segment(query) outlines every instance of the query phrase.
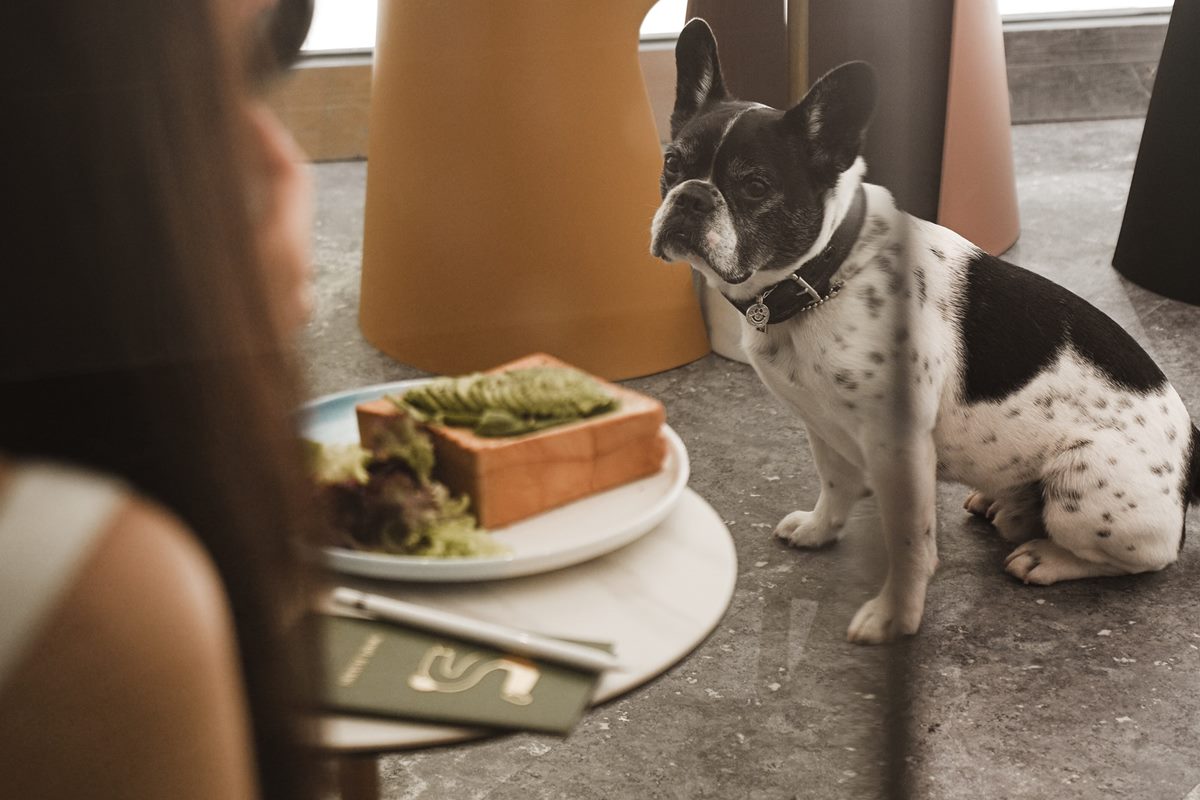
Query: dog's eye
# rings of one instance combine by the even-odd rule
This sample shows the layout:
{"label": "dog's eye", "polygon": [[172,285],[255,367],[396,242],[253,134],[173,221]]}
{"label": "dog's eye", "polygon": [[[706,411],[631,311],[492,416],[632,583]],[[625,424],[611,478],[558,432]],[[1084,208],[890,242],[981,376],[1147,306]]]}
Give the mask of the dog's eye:
{"label": "dog's eye", "polygon": [[763,180],[755,178],[748,181],[744,184],[743,190],[748,197],[755,199],[763,198],[768,190],[768,186]]}
{"label": "dog's eye", "polygon": [[664,165],[664,171],[669,174],[674,174],[678,172],[681,164],[679,157],[673,153],[669,153],[665,156]]}

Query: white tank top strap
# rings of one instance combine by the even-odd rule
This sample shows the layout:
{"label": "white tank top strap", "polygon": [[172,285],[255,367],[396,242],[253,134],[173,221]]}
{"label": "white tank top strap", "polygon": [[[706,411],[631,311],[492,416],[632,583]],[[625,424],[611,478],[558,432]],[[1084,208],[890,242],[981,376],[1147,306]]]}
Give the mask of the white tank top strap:
{"label": "white tank top strap", "polygon": [[17,463],[0,486],[0,688],[33,642],[40,629],[74,579],[122,501],[130,495],[120,482],[86,470],[47,463]]}

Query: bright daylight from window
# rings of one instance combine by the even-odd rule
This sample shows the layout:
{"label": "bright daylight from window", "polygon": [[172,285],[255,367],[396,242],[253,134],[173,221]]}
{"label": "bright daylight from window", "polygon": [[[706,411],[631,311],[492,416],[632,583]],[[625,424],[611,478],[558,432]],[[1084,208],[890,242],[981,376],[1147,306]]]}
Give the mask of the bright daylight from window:
{"label": "bright daylight from window", "polygon": [[[369,50],[374,46],[376,0],[316,0],[316,8],[311,31],[304,48],[308,52],[348,52]],[[1170,7],[1170,0],[998,0],[1000,13],[1006,17],[1108,14],[1124,11],[1160,10]],[[660,0],[647,14],[641,29],[642,37],[672,36],[682,27],[687,1],[683,0]]]}

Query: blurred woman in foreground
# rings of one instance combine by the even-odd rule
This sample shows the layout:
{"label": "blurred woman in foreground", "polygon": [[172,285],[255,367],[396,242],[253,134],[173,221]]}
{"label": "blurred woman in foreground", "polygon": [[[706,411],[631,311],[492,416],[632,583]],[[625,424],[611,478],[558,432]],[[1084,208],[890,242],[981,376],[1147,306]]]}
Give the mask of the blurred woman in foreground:
{"label": "blurred woman in foreground", "polygon": [[311,9],[287,0],[277,9],[253,0],[58,0],[7,0],[0,5],[0,99],[7,111],[0,135],[0,185],[9,200],[0,221],[0,756],[0,798],[297,798],[316,795],[299,721],[314,688],[310,642],[298,625],[309,591],[295,554],[304,530],[299,463],[289,413],[296,399],[285,343],[305,316],[309,190],[293,144],[253,95],[302,41]]}

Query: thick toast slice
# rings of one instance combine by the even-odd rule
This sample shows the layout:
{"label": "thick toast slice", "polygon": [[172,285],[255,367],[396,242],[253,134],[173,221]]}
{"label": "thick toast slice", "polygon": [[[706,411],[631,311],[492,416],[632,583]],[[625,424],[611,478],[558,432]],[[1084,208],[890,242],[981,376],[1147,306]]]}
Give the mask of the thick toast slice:
{"label": "thick toast slice", "polygon": [[[498,438],[479,437],[467,429],[429,425],[435,448],[434,476],[457,493],[467,493],[480,525],[492,530],[573,501],[655,473],[662,467],[667,445],[661,431],[666,412],[659,401],[615,384],[599,381],[621,403],[615,411],[532,434]],[[400,413],[392,403],[385,399],[361,404],[356,407],[361,438],[367,442],[375,425],[386,424],[386,418]],[[490,373],[535,366],[570,366],[546,354],[535,354],[497,367]]]}

